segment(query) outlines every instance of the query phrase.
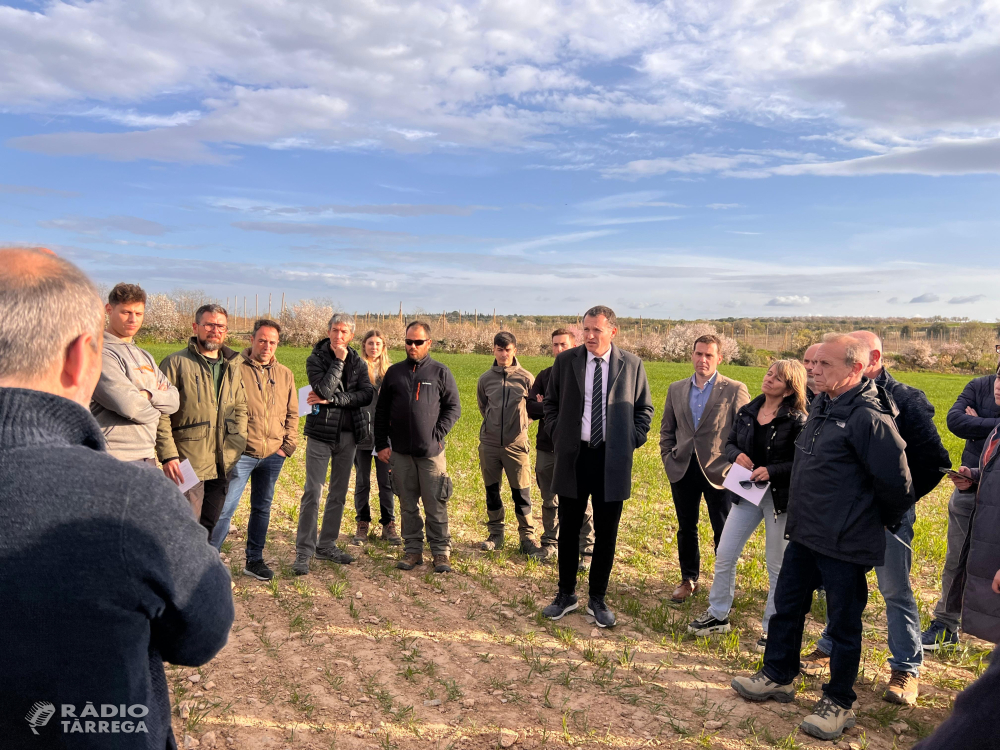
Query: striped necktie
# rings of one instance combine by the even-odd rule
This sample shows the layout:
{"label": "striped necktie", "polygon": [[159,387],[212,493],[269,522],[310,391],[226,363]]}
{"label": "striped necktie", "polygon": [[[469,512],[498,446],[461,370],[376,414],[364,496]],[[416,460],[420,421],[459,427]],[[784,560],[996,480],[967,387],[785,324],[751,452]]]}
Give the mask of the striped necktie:
{"label": "striped necktie", "polygon": [[591,448],[597,448],[604,442],[603,423],[603,359],[599,357],[594,359],[595,368],[593,382],[591,423],[590,444]]}

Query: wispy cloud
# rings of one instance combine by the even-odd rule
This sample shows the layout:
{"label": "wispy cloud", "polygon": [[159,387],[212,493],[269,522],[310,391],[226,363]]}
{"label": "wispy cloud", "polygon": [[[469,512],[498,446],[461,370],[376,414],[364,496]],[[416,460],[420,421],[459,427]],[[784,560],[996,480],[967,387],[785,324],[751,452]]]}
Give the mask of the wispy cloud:
{"label": "wispy cloud", "polygon": [[479,205],[413,204],[330,204],[310,206],[296,206],[267,203],[250,199],[232,197],[228,198],[209,198],[208,203],[215,208],[273,216],[290,217],[301,216],[378,216],[411,217],[433,215],[456,216],[469,216],[479,211],[497,211],[499,207]]}
{"label": "wispy cloud", "polygon": [[715,210],[725,210],[739,208],[743,206],[738,203],[712,203],[706,205],[706,209],[707,208]]}
{"label": "wispy cloud", "polygon": [[0,193],[5,194],[15,194],[30,195],[42,197],[78,197],[80,194],[76,192],[24,185],[0,184]]}
{"label": "wispy cloud", "polygon": [[523,241],[512,243],[495,248],[494,253],[503,255],[522,254],[527,250],[556,245],[580,242],[613,234],[614,230],[596,230],[592,231],[545,236]]}
{"label": "wispy cloud", "polygon": [[765,305],[772,307],[785,307],[804,306],[810,304],[810,297],[798,295],[790,295],[788,296],[781,296],[775,297],[769,300]]}
{"label": "wispy cloud", "polygon": [[648,216],[613,218],[591,218],[573,220],[568,222],[570,224],[580,224],[598,226],[610,226],[660,222],[677,220],[683,217],[671,215],[665,215],[661,216]]}
{"label": "wispy cloud", "polygon": [[38,226],[91,235],[101,233],[105,231],[122,231],[137,235],[156,236],[165,234],[169,229],[158,222],[132,216],[111,216],[105,217],[69,216],[63,218],[39,221]]}
{"label": "wispy cloud", "polygon": [[676,203],[661,200],[667,194],[662,191],[635,191],[637,192],[621,193],[590,200],[577,204],[577,208],[584,211],[599,212],[626,209],[650,207],[682,208],[686,206]]}
{"label": "wispy cloud", "polygon": [[986,298],[986,295],[982,294],[976,294],[978,295],[959,296],[953,297],[948,300],[948,304],[958,305],[965,304],[970,304],[978,302]]}
{"label": "wispy cloud", "polygon": [[733,230],[726,230],[725,229],[726,233],[741,235],[760,235],[760,232],[747,231]]}
{"label": "wispy cloud", "polygon": [[931,293],[925,293],[910,299],[910,304],[921,304],[937,302],[941,299],[937,294]]}
{"label": "wispy cloud", "polygon": [[338,238],[360,240],[366,239],[391,240],[395,241],[413,239],[415,235],[405,232],[399,232],[314,223],[239,221],[232,224],[236,228],[248,231],[263,232],[282,235],[301,234],[319,237]]}

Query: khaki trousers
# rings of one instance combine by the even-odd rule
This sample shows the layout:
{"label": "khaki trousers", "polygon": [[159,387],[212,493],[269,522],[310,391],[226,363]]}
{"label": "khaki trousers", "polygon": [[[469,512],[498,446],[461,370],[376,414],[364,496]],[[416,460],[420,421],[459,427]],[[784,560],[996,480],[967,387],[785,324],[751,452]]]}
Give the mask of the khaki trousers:
{"label": "khaki trousers", "polygon": [[502,447],[479,444],[480,466],[486,490],[487,524],[490,535],[503,535],[505,526],[505,509],[501,498],[500,487],[503,475],[506,474],[511,491],[518,528],[519,537],[522,541],[534,538],[534,523],[532,515],[530,493],[531,477],[529,445],[525,442]]}

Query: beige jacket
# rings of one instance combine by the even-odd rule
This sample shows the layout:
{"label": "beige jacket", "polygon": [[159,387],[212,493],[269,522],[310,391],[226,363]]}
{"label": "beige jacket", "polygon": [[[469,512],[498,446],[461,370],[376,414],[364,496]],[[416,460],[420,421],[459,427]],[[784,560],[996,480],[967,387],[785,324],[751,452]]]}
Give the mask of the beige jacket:
{"label": "beige jacket", "polygon": [[291,456],[297,445],[299,421],[297,392],[292,371],[272,357],[270,364],[261,365],[252,359],[250,348],[245,348],[240,355],[242,376],[247,395],[248,417],[248,430],[247,443],[244,453],[257,458],[266,458],[281,449],[286,456]]}
{"label": "beige jacket", "polygon": [[527,443],[527,429],[531,421],[527,414],[525,400],[534,380],[534,376],[519,365],[516,356],[509,367],[500,367],[494,359],[494,365],[479,378],[477,389],[477,403],[483,419],[480,434],[480,442],[484,445],[498,447]]}
{"label": "beige jacket", "polygon": [[696,430],[690,407],[691,377],[673,382],[669,387],[661,423],[660,453],[669,482],[678,482],[684,477],[693,454],[697,455],[698,462],[709,482],[720,489],[730,464],[725,455],[725,447],[736,413],[750,400],[747,387],[741,382],[729,379],[719,373]]}

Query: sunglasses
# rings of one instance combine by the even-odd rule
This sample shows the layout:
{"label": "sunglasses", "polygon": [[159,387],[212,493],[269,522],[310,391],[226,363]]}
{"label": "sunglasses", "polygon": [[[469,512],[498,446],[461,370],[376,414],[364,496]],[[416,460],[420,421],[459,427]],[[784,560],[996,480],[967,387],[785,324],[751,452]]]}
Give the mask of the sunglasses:
{"label": "sunglasses", "polygon": [[754,487],[759,489],[763,489],[767,487],[769,483],[768,481],[762,481],[742,480],[738,482],[740,486],[745,489],[750,489]]}
{"label": "sunglasses", "polygon": [[430,339],[404,339],[405,346],[421,346],[428,342]]}

